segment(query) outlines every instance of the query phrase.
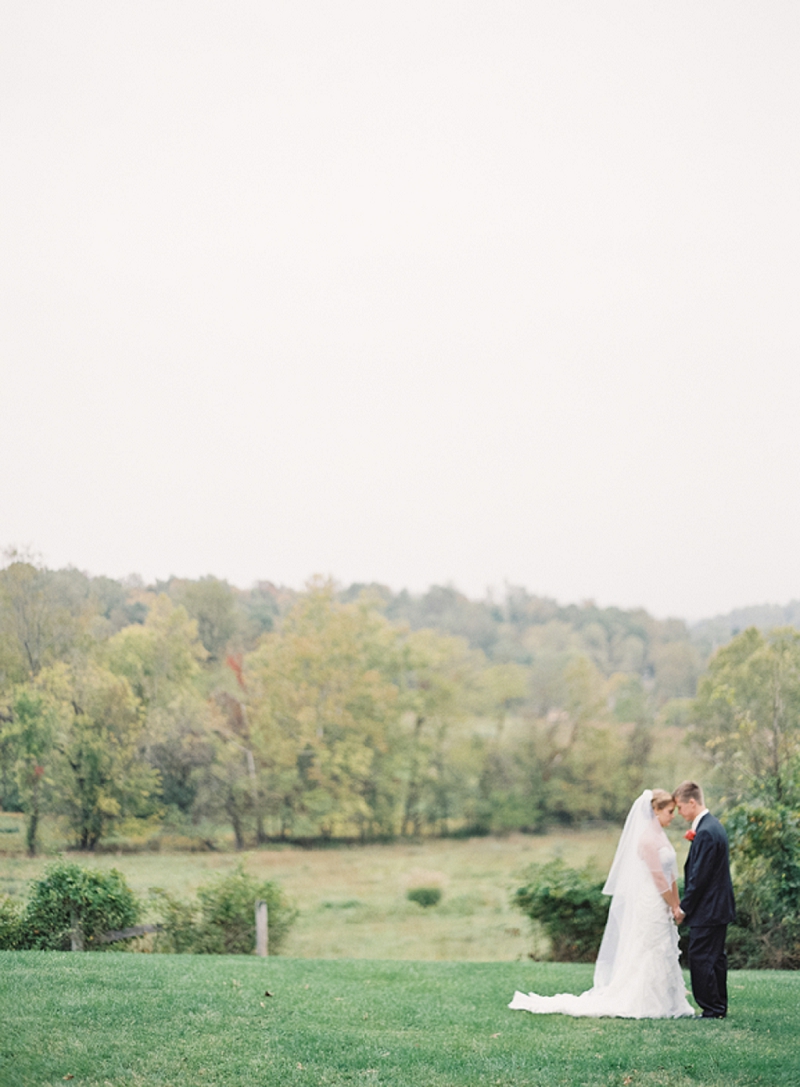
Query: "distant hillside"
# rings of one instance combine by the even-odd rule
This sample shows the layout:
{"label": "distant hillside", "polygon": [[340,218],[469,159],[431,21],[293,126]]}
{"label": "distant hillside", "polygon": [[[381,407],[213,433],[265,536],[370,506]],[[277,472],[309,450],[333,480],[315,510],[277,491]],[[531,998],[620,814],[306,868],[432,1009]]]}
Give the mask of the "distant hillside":
{"label": "distant hillside", "polygon": [[800,600],[794,600],[784,606],[764,604],[736,609],[726,614],[699,621],[690,628],[692,640],[706,654],[725,644],[738,633],[752,626],[766,631],[781,626],[794,626],[800,628]]}
{"label": "distant hillside", "polygon": [[553,599],[532,595],[524,587],[508,586],[503,597],[472,600],[452,586],[433,586],[424,594],[395,593],[382,584],[354,584],[340,592],[340,600],[356,600],[361,593],[368,592],[391,622],[407,624],[412,630],[427,628],[464,638],[473,648],[482,650],[492,663],[514,662],[541,674],[538,685],[545,685],[543,675],[575,656],[587,656],[606,678],[618,674],[638,675],[659,705],[671,699],[693,696],[706,659],[699,645],[694,643],[683,619],[657,620],[642,609],[601,608],[591,601],[561,606]]}
{"label": "distant hillside", "polygon": [[425,594],[395,593],[383,585],[357,583],[339,592],[342,600],[354,600],[365,590],[373,595],[390,621],[407,623],[413,630],[428,627],[465,638],[473,647],[482,649],[491,661],[513,661],[529,667],[546,654],[569,648],[587,654],[607,677],[615,672],[638,673],[660,699],[693,696],[697,677],[701,674],[711,653],[751,625],[766,630],[788,625],[800,628],[800,599],[783,606],[765,604],[740,608],[690,625],[679,619],[656,620],[643,609],[600,608],[591,601],[560,606],[554,599],[532,595],[524,587],[508,586],[503,598],[470,599],[452,586],[432,586]]}

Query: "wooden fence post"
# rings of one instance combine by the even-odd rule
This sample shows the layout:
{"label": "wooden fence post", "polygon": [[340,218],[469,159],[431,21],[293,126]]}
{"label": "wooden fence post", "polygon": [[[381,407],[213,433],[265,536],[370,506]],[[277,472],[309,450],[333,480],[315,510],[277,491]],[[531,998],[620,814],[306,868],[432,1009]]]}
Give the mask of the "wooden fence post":
{"label": "wooden fence post", "polygon": [[72,910],[71,915],[71,927],[70,940],[71,944],[70,951],[84,951],[84,935],[80,920],[76,912]]}
{"label": "wooden fence post", "polygon": [[261,957],[266,957],[268,954],[268,910],[267,903],[262,900],[258,900],[255,905],[256,933],[256,954]]}

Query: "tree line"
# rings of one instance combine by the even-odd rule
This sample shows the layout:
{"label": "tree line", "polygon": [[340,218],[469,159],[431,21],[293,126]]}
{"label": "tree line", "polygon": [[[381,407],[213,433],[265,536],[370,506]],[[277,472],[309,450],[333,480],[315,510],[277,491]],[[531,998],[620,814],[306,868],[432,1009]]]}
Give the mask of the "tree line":
{"label": "tree line", "polygon": [[794,716],[762,736],[762,725],[725,717],[715,670],[683,622],[587,603],[565,607],[513,587],[499,600],[471,601],[448,586],[417,596],[362,584],[343,589],[320,579],[298,592],[263,583],[241,591],[214,577],[146,584],[91,577],[73,569],[51,570],[13,553],[0,573],[0,807],[25,812],[28,849],[36,852],[42,815],[53,813],[67,822],[76,845],[87,850],[126,828],[188,827],[206,819],[230,825],[237,847],[279,839],[375,839],[542,829],[549,823],[574,824],[590,819],[619,819],[643,784],[669,783],[684,774],[687,735],[718,769],[719,782],[739,800],[780,763],[780,789],[791,790],[797,775]]}

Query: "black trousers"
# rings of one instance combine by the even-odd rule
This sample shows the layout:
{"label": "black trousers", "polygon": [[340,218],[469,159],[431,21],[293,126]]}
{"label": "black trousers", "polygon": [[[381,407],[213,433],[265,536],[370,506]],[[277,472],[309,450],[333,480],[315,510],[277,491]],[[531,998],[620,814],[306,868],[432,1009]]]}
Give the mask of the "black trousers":
{"label": "black trousers", "polygon": [[707,927],[691,927],[689,941],[689,962],[692,990],[695,999],[702,1010],[704,1017],[717,1017],[726,1015],[728,1006],[727,983],[727,957],[725,951],[727,924]]}

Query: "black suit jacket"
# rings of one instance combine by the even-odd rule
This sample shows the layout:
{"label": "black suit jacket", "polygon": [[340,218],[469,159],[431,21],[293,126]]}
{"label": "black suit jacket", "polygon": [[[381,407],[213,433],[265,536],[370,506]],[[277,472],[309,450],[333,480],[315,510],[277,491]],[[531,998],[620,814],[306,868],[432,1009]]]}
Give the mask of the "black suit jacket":
{"label": "black suit jacket", "polygon": [[726,832],[720,822],[708,812],[700,821],[694,839],[691,844],[684,871],[685,885],[681,907],[689,924],[697,928],[728,924],[735,920],[735,905],[729,865],[729,850]]}

